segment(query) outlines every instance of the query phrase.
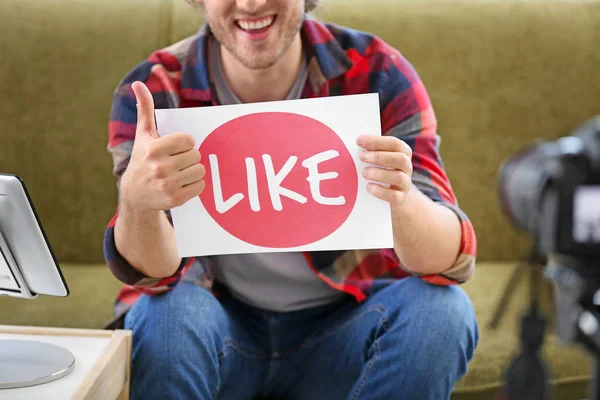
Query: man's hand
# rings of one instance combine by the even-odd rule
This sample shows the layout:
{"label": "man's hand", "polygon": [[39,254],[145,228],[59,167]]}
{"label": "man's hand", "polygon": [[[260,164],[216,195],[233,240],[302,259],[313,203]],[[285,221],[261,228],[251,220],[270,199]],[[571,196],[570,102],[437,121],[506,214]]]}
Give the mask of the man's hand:
{"label": "man's hand", "polygon": [[160,137],[157,130],[154,116],[154,104],[152,96],[147,87],[141,82],[134,82],[132,86],[137,101],[138,113],[138,120],[135,140],[129,164],[121,180],[120,189],[122,202],[129,208],[137,211],[154,210],[167,210],[183,204],[203,191],[205,186],[203,179],[205,175],[205,168],[200,162],[201,157],[198,151],[194,148],[195,144],[194,138],[186,133],[175,133],[164,137]]}
{"label": "man's hand", "polygon": [[357,144],[365,149],[360,158],[363,162],[374,165],[363,168],[364,177],[377,183],[369,183],[368,190],[374,196],[390,203],[392,212],[392,225],[394,237],[394,249],[405,268],[420,274],[435,274],[446,271],[454,266],[458,255],[461,242],[461,224],[455,213],[448,208],[434,202],[412,185],[411,176],[413,172],[411,147],[397,138],[389,136],[362,136],[357,139]]}
{"label": "man's hand", "polygon": [[413,171],[411,157],[412,159],[412,149],[404,142],[397,138],[390,136],[360,136],[357,140],[357,144],[366,150],[361,153],[360,158],[363,162],[373,165],[363,169],[363,176],[367,179],[380,183],[369,183],[367,188],[370,193],[376,197],[390,203],[392,211],[404,203],[405,198],[411,187],[411,176]]}

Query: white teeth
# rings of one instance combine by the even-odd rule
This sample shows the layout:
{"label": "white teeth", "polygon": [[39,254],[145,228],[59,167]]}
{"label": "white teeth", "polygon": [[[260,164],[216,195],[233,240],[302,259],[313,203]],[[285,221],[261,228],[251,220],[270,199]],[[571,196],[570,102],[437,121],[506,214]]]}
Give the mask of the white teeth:
{"label": "white teeth", "polygon": [[274,18],[275,17],[271,16],[261,20],[252,22],[248,22],[243,20],[239,20],[237,21],[240,27],[244,30],[256,30],[264,28],[272,24]]}

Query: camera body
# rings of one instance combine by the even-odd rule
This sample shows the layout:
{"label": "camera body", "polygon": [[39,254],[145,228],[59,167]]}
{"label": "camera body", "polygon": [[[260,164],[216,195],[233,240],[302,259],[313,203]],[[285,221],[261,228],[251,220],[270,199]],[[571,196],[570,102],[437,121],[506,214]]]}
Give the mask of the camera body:
{"label": "camera body", "polygon": [[554,141],[540,141],[520,151],[510,158],[502,165],[499,177],[499,186],[500,203],[504,212],[518,228],[531,234],[535,240],[536,252],[540,255],[560,254],[583,260],[593,260],[600,264],[600,116],[581,125],[568,136],[562,137]]}

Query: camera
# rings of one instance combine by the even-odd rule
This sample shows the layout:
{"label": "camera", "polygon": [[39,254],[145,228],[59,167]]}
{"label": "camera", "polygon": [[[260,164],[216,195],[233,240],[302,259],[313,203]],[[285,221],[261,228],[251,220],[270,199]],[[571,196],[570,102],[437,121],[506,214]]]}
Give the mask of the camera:
{"label": "camera", "polygon": [[[553,284],[555,295],[555,327],[557,334],[564,342],[581,344],[594,355],[594,375],[590,388],[590,399],[600,400],[600,116],[581,124],[569,135],[553,140],[539,141],[517,152],[501,165],[498,182],[499,202],[504,213],[515,226],[532,237],[532,247],[525,263],[531,266],[542,265],[545,273],[537,275],[531,271],[531,304],[521,321],[521,351],[508,366],[505,376],[506,397],[511,400],[530,399],[547,399],[549,394],[548,370],[540,355],[547,321],[538,308],[539,286],[544,277]],[[505,294],[513,283],[512,277]]]}
{"label": "camera", "polygon": [[537,252],[542,255],[560,254],[583,259],[593,258],[600,259],[600,116],[579,126],[571,135],[562,137],[554,141],[540,141],[516,153],[501,166],[498,185],[501,207],[510,220],[520,229],[531,234],[535,238]]}

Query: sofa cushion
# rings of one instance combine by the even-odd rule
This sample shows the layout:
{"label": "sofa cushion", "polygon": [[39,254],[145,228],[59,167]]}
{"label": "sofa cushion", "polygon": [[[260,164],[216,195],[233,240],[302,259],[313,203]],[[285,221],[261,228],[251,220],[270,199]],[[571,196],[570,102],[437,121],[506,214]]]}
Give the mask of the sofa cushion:
{"label": "sofa cushion", "polygon": [[[597,2],[582,0],[559,1],[515,0],[511,1],[381,0],[325,0],[316,17],[374,33],[399,49],[415,66],[430,93],[439,119],[443,159],[462,207],[472,219],[479,239],[479,260],[509,260],[519,256],[520,243],[499,210],[495,177],[500,164],[507,156],[539,137],[555,137],[565,134],[582,121],[600,112],[600,74],[596,71],[600,61],[597,42],[600,32],[600,10]],[[197,31],[202,15],[184,0],[55,0],[2,0],[0,8],[0,40],[4,62],[0,63],[0,149],[0,171],[23,175],[59,259],[74,262],[102,262],[102,234],[116,207],[115,179],[111,174],[112,163],[106,150],[108,118],[113,91],[121,78],[152,52]]]}
{"label": "sofa cushion", "polygon": [[[476,400],[489,400],[498,393],[503,372],[517,350],[518,320],[527,303],[528,294],[525,280],[519,283],[505,316],[497,330],[491,330],[487,327],[499,297],[514,268],[514,263],[480,263],[473,279],[463,286],[473,302],[480,327],[480,342],[467,374],[456,386],[453,399]],[[0,324],[7,324],[91,328],[99,328],[110,319],[114,297],[120,285],[103,265],[90,265],[86,266],[66,264],[62,268],[72,294],[65,299],[44,297],[31,301],[4,298],[0,299]],[[544,354],[551,367],[557,399],[585,398],[589,371],[589,357],[575,346],[563,346],[550,329],[544,345]],[[551,303],[546,296],[545,308],[551,308]]]}
{"label": "sofa cushion", "polygon": [[116,208],[116,182],[111,173],[112,161],[106,149],[108,137],[107,131],[112,95],[120,79],[152,51],[167,44],[161,33],[166,25],[163,0],[126,1],[78,0],[37,1],[29,0],[1,0],[0,5],[0,46],[3,56],[0,65],[0,96],[3,100],[0,109],[0,172],[19,174],[24,179],[58,259],[84,263],[103,262],[102,235]]}
{"label": "sofa cushion", "polygon": [[100,329],[112,316],[112,307],[117,293],[122,284],[116,280],[104,264],[61,264],[61,269],[70,291],[70,295],[65,298],[46,296],[41,296],[34,300],[26,300],[4,297],[0,297],[0,325],[20,325]]}

